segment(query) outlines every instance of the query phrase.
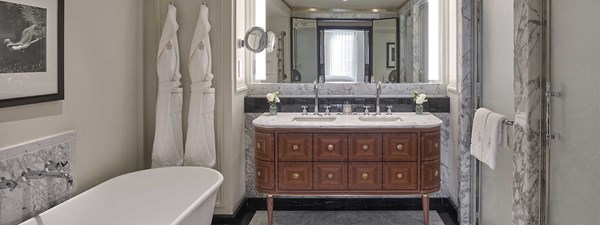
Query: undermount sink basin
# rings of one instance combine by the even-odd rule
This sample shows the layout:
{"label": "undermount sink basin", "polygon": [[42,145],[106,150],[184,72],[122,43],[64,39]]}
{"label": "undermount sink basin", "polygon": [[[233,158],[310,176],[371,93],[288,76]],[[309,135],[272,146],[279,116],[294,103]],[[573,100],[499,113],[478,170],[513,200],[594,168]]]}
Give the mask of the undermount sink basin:
{"label": "undermount sink basin", "polygon": [[361,116],[363,117],[359,117],[359,120],[363,122],[397,122],[402,121],[402,119],[401,117],[379,116]]}
{"label": "undermount sink basin", "polygon": [[297,117],[292,120],[294,122],[333,122],[338,118],[330,117]]}

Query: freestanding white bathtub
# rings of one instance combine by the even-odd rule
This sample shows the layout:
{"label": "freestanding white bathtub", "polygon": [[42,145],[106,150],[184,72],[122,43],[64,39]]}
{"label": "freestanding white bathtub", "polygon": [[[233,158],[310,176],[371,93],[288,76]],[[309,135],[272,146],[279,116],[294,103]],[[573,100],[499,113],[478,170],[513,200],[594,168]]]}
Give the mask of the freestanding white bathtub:
{"label": "freestanding white bathtub", "polygon": [[109,180],[41,214],[22,223],[22,225],[209,225],[212,219],[218,187],[223,183],[223,176],[218,172],[211,169],[195,167],[171,167],[145,170],[123,175]]}

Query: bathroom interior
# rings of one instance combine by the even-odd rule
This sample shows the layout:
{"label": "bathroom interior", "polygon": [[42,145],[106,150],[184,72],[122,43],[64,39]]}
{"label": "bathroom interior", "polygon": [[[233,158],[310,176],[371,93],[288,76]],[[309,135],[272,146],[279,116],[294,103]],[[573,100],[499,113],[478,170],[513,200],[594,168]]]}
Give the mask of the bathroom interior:
{"label": "bathroom interior", "polygon": [[392,224],[473,225],[600,225],[600,145],[598,141],[600,126],[600,25],[600,1],[520,0],[19,0],[0,0],[0,151],[0,225],[79,225],[83,224],[164,225],[334,225]]}

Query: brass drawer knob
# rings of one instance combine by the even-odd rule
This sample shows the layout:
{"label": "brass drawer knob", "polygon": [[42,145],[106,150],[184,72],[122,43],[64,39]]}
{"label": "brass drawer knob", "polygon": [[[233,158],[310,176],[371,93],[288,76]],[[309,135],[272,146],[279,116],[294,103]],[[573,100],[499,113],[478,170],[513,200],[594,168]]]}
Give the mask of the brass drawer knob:
{"label": "brass drawer knob", "polygon": [[299,146],[297,145],[293,145],[292,149],[293,147],[293,151],[294,149],[295,151],[299,149]]}
{"label": "brass drawer knob", "polygon": [[299,174],[298,173],[294,173],[292,176],[292,177],[294,180],[298,180],[299,178]]}
{"label": "brass drawer knob", "polygon": [[329,178],[330,180],[334,178],[334,174],[333,173],[329,173],[331,174],[328,174],[327,178],[328,176],[328,180]]}
{"label": "brass drawer knob", "polygon": [[257,142],[256,145],[257,149],[261,149],[261,144]]}
{"label": "brass drawer knob", "polygon": [[436,170],[434,174],[436,177],[439,176],[439,171]]}
{"label": "brass drawer knob", "polygon": [[327,146],[327,148],[329,151],[333,151],[334,149],[334,145],[331,144]]}
{"label": "brass drawer knob", "polygon": [[436,148],[438,148],[439,147],[439,143],[435,143],[434,146]]}
{"label": "brass drawer knob", "polygon": [[402,151],[403,150],[403,146],[404,145],[400,144],[396,146],[396,148],[398,151]]}
{"label": "brass drawer knob", "polygon": [[399,179],[402,179],[403,178],[403,174],[402,173],[398,173],[396,177]]}
{"label": "brass drawer knob", "polygon": [[363,147],[363,150],[367,151],[365,150],[368,150],[369,147],[367,146],[369,145],[363,145],[362,149]]}
{"label": "brass drawer knob", "polygon": [[369,176],[367,173],[363,173],[362,175],[362,179],[365,180],[366,180],[370,177]]}
{"label": "brass drawer knob", "polygon": [[257,175],[259,178],[262,174],[261,171],[257,171]]}

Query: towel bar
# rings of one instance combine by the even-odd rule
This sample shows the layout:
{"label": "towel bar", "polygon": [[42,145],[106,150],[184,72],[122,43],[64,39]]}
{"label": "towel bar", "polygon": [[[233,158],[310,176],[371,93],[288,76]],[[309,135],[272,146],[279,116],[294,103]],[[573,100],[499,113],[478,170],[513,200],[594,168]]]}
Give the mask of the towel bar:
{"label": "towel bar", "polygon": [[507,120],[503,120],[502,123],[509,126],[513,126],[514,125],[514,121]]}

